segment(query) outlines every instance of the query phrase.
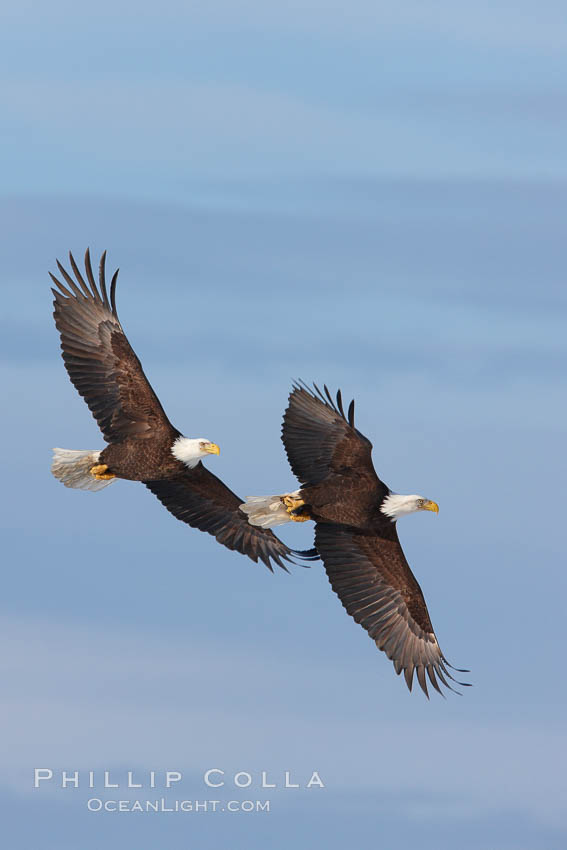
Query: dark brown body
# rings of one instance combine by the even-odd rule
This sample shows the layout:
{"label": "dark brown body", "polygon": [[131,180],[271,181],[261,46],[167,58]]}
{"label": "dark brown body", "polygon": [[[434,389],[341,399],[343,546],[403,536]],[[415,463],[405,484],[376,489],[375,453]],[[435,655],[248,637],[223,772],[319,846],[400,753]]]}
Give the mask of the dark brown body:
{"label": "dark brown body", "polygon": [[371,475],[362,474],[330,474],[325,481],[319,484],[303,487],[300,491],[300,497],[306,503],[300,510],[317,522],[337,523],[378,533],[386,539],[396,539],[395,526],[388,517],[381,513],[380,506],[384,497],[382,487],[377,491],[376,482]]}
{"label": "dark brown body", "polygon": [[99,463],[108,465],[108,472],[119,478],[136,481],[155,481],[170,478],[177,475],[191,472],[184,464],[173,456],[171,449],[177,434],[173,432],[164,439],[129,439],[108,445],[101,454]]}

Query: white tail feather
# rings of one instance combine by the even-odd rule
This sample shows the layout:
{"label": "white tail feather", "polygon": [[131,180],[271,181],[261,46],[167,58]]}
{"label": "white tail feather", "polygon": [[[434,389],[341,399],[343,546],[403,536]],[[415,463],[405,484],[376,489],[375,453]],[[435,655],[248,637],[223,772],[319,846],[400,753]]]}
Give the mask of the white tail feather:
{"label": "white tail feather", "polygon": [[54,447],[51,470],[53,475],[67,487],[84,490],[97,491],[112,483],[114,479],[98,480],[90,473],[90,469],[98,463],[101,451],[94,451],[68,450]]}
{"label": "white tail feather", "polygon": [[265,528],[269,528],[281,525],[291,521],[290,516],[285,506],[282,501],[282,498],[288,495],[293,496],[299,496],[299,490],[292,493],[279,495],[248,497],[245,503],[240,505],[240,509],[247,514],[249,522],[253,525]]}

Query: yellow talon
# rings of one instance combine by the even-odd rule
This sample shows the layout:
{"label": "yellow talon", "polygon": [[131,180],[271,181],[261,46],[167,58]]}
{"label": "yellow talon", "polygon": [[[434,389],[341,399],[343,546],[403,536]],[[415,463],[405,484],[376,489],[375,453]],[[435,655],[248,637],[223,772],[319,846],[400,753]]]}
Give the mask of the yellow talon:
{"label": "yellow talon", "polygon": [[291,495],[287,495],[280,498],[286,507],[288,513],[304,505],[306,503],[301,499]]}
{"label": "yellow talon", "polygon": [[94,465],[90,470],[90,473],[95,479],[100,480],[108,480],[117,477],[111,473],[105,474],[109,467],[105,464]]}
{"label": "yellow talon", "polygon": [[281,501],[285,505],[287,513],[289,514],[291,520],[295,522],[304,522],[310,520],[309,516],[305,514],[297,515],[293,512],[305,505],[305,501],[293,495],[289,494],[281,497]]}

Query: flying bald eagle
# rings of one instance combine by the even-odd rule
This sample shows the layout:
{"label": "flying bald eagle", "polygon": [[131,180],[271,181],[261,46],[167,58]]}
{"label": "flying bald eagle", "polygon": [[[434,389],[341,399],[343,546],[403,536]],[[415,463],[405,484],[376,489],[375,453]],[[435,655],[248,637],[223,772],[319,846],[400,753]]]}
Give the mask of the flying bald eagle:
{"label": "flying bald eagle", "polygon": [[86,283],[71,253],[69,257],[74,279],[57,260],[63,283],[50,273],[54,286],[54,319],[61,338],[62,356],[71,381],[90,409],[109,445],[101,451],[76,451],[54,448],[52,472],[65,486],[94,491],[100,490],[117,478],[142,482],[176,518],[212,535],[222,544],[272,568],[271,559],[282,568],[296,556],[309,561],[315,553],[291,550],[268,529],[251,525],[239,506],[242,501],[202,464],[201,459],[211,454],[219,454],[219,446],[205,438],[187,438],[171,424],[144,373],[140,362],[129,343],[117,316],[115,294],[118,271],[112,276],[109,298],[105,277],[105,252],[100,260],[98,288],[93,273],[88,249],[85,256]]}
{"label": "flying bald eagle", "polygon": [[354,425],[354,400],[345,415],[340,390],[334,402],[326,386],[324,395],[314,384],[315,392],[302,383],[294,385],[283,420],[282,439],[293,472],[302,485],[298,491],[278,496],[251,497],[241,507],[253,524],[266,529],[291,521],[314,520],[315,524],[315,547],[324,564],[331,585],[348,613],[364,628],[393,663],[397,674],[403,672],[408,688],[412,689],[414,672],[424,693],[428,696],[426,673],[434,688],[441,693],[438,681],[454,691],[446,678],[458,683],[447,669],[450,665],[439,647],[421,589],[406,560],[398,538],[396,523],[399,517],[419,510],[438,512],[437,503],[418,495],[399,495],[392,492],[376,474],[371,458],[372,444]]}

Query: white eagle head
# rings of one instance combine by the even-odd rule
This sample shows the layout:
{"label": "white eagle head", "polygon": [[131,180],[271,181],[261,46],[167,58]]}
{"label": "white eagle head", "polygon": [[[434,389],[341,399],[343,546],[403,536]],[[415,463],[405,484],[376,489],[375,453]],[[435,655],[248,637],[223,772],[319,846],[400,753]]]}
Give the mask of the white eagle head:
{"label": "white eagle head", "polygon": [[404,515],[423,510],[432,511],[438,514],[439,510],[438,504],[419,495],[402,495],[392,493],[385,497],[380,506],[380,511],[387,516],[393,521]]}
{"label": "white eagle head", "polygon": [[190,468],[196,466],[198,462],[209,454],[220,455],[220,449],[218,445],[204,438],[188,438],[181,436],[174,441],[171,450],[173,455],[180,461]]}

